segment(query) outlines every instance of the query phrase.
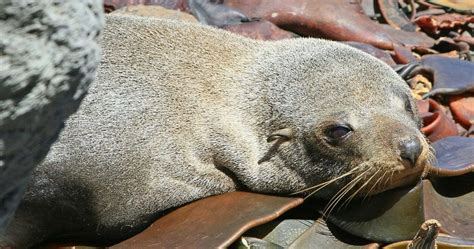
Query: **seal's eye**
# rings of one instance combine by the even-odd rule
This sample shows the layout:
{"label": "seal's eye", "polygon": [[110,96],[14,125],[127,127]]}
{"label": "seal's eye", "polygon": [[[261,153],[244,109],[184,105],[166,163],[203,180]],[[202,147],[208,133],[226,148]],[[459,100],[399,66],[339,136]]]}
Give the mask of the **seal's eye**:
{"label": "seal's eye", "polygon": [[341,124],[337,124],[337,125],[330,126],[326,131],[326,137],[328,142],[332,143],[341,141],[347,138],[351,134],[352,130],[349,126]]}

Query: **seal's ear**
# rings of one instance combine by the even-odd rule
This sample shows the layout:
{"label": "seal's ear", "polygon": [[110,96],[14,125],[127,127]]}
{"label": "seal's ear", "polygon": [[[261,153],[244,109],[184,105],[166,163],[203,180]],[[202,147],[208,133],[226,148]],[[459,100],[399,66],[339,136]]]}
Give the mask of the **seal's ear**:
{"label": "seal's ear", "polygon": [[267,142],[271,142],[277,140],[281,143],[292,139],[294,136],[293,130],[289,128],[284,128],[274,132],[267,138]]}
{"label": "seal's ear", "polygon": [[281,129],[274,132],[267,138],[267,142],[271,142],[276,141],[270,147],[268,151],[258,162],[258,164],[260,164],[266,161],[270,160],[277,151],[281,144],[294,138],[294,133],[292,129],[288,128],[283,128],[285,129]]}

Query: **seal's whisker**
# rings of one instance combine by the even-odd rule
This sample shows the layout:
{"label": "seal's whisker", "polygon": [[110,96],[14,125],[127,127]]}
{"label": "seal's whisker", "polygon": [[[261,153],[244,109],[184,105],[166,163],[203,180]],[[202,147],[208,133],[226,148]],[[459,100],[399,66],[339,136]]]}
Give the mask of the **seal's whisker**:
{"label": "seal's whisker", "polygon": [[362,179],[366,172],[362,172],[361,174],[357,176],[352,180],[348,183],[335,194],[333,198],[332,197],[328,204],[325,208],[323,212],[323,217],[327,217],[331,213],[333,209],[342,198],[343,197]]}
{"label": "seal's whisker", "polygon": [[[345,174],[332,180],[325,182],[324,185],[315,190],[303,199],[305,199],[305,200],[323,188],[327,186],[333,182],[346,176],[350,174],[355,173],[353,172],[360,168],[360,166],[359,166],[357,167],[356,167]],[[347,183],[350,184],[350,183],[351,182]],[[321,185],[320,183],[319,185]]]}
{"label": "seal's whisker", "polygon": [[[391,177],[387,177],[383,186],[385,186],[383,187],[387,186]],[[392,176],[394,171],[393,170],[389,170],[388,173],[392,173]]]}
{"label": "seal's whisker", "polygon": [[384,188],[388,186],[389,186],[390,183],[392,178],[393,178],[394,173],[396,173],[396,170],[390,170],[386,172],[390,174],[389,176],[388,174],[384,183],[381,187]]}
{"label": "seal's whisker", "polygon": [[351,201],[364,187],[368,185],[375,176],[379,173],[381,169],[380,168],[374,173],[373,173],[371,177],[360,187],[347,199],[344,201],[340,207],[347,206]]}
{"label": "seal's whisker", "polygon": [[327,186],[329,184],[334,182],[355,172],[359,167],[355,167],[355,168],[342,175],[332,179],[316,185],[302,190],[296,192],[292,194],[292,195],[304,192],[310,190],[311,190],[318,187],[323,185]]}
{"label": "seal's whisker", "polygon": [[[327,181],[323,183],[325,185],[318,184],[319,187],[320,185],[320,187],[313,191],[303,199],[307,199],[308,198],[320,190],[329,185],[335,181],[342,178],[343,177],[338,177],[332,180],[328,181]],[[351,173],[353,173],[352,171]]]}
{"label": "seal's whisker", "polygon": [[369,197],[374,189],[377,185],[377,184],[382,183],[382,178],[383,180],[388,171],[385,171],[382,175],[374,184],[365,195],[362,201],[363,202],[365,201],[367,197]]}
{"label": "seal's whisker", "polygon": [[428,146],[428,163],[432,164],[436,162],[436,152],[433,146],[429,145]]}
{"label": "seal's whisker", "polygon": [[320,190],[332,183],[333,182],[326,182],[324,185],[311,192],[310,194],[303,198],[306,199],[308,198]]}
{"label": "seal's whisker", "polygon": [[428,146],[428,150],[426,158],[426,163],[424,171],[422,175],[422,178],[426,178],[431,172],[433,169],[433,165],[435,165],[437,160],[435,154],[434,148],[432,146]]}
{"label": "seal's whisker", "polygon": [[[341,193],[347,188],[349,188],[350,184],[354,182],[357,178],[357,177],[355,178],[345,185],[330,199],[323,212],[323,216],[324,218],[327,211],[332,205],[335,200],[339,195]],[[363,175],[363,174],[364,173],[360,174]]]}
{"label": "seal's whisker", "polygon": [[[291,194],[292,195],[298,194],[303,192],[318,188],[316,191],[312,192],[310,195],[314,194],[317,191],[332,183],[353,173],[358,169],[361,167],[359,166],[357,167],[356,167],[342,175],[332,179],[319,184],[315,185],[311,187],[300,190]],[[320,188],[317,187],[323,186]],[[304,198],[306,199],[308,196]]]}
{"label": "seal's whisker", "polygon": [[[366,174],[364,173],[365,174],[361,174],[358,178],[360,178],[355,182],[352,184],[351,185],[349,189],[348,187],[340,197],[339,196],[337,202],[341,201],[343,196],[344,196],[356,186],[363,178],[362,176]],[[334,209],[338,203],[335,203],[333,206]]]}
{"label": "seal's whisker", "polygon": [[392,172],[389,178],[391,180],[387,181],[390,183],[392,181],[395,171],[392,171]]}
{"label": "seal's whisker", "polygon": [[331,207],[326,208],[328,209],[327,212],[325,212],[324,216],[328,217],[330,214],[339,203],[346,194],[350,192],[349,191],[353,189],[353,187],[357,185],[359,181],[360,181],[364,178],[360,177],[362,178],[356,179],[358,180],[354,182],[349,186],[340,194],[335,199],[331,205]]}

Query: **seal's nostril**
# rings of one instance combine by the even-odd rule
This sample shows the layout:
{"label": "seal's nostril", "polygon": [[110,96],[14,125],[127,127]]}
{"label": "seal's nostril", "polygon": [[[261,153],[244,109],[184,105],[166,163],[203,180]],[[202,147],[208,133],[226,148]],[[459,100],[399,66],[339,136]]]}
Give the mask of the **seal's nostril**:
{"label": "seal's nostril", "polygon": [[400,147],[400,155],[402,159],[405,159],[411,162],[412,166],[414,166],[417,160],[421,153],[422,149],[421,143],[419,139],[415,137],[405,141],[401,142]]}

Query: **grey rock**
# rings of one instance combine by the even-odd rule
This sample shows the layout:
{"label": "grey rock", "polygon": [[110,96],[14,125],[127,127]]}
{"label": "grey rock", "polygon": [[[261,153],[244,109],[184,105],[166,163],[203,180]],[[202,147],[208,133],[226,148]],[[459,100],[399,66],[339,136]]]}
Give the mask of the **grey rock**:
{"label": "grey rock", "polygon": [[97,41],[103,24],[102,1],[96,0],[0,0],[0,234],[4,230],[20,201],[32,172],[36,165],[42,161],[57,138],[64,124],[65,119],[77,109],[95,76],[96,68],[100,60],[100,49]]}

